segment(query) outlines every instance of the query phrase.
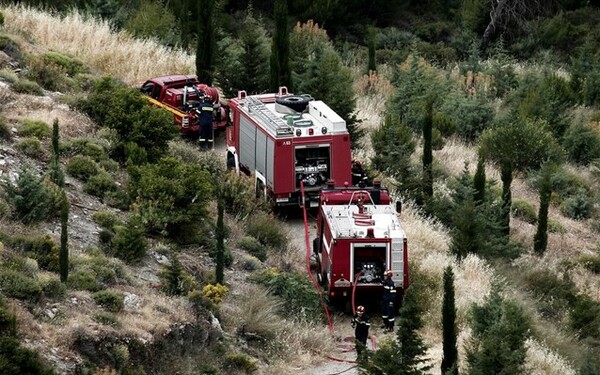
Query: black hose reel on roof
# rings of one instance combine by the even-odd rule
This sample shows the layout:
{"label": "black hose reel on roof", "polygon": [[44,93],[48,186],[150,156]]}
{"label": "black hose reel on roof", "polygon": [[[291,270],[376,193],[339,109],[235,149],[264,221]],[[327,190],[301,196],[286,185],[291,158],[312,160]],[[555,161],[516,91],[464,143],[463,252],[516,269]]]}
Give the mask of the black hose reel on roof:
{"label": "black hose reel on roof", "polygon": [[309,95],[287,95],[285,96],[281,96],[276,98],[276,103],[287,107],[297,112],[303,112],[307,108],[308,104],[313,98]]}

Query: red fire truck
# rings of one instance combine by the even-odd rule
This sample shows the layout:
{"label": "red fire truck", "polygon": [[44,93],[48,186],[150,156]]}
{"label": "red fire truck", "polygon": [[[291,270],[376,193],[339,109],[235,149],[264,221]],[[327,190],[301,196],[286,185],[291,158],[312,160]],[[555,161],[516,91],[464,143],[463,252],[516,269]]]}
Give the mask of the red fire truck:
{"label": "red fire truck", "polygon": [[374,182],[373,186],[368,188],[352,187],[323,189],[320,194],[317,222],[317,235],[313,242],[313,252],[317,262],[318,280],[327,292],[332,304],[348,303],[354,292],[358,299],[364,298],[377,299],[381,296],[383,275],[386,270],[392,270],[398,298],[403,295],[403,290],[409,286],[408,255],[407,239],[398,217],[401,209],[399,201],[395,206],[391,204],[388,190],[381,187],[380,183]]}
{"label": "red fire truck", "polygon": [[210,101],[213,108],[214,115],[213,128],[216,129],[224,128],[227,123],[228,117],[226,113],[226,106],[221,105],[218,90],[205,84],[201,84],[195,76],[191,75],[183,75],[179,74],[153,78],[145,82],[140,89],[146,99],[153,105],[164,108],[173,114],[175,125],[178,126],[182,134],[187,135],[199,135],[198,113],[199,107],[202,101],[206,96],[210,97]]}
{"label": "red fire truck", "polygon": [[271,198],[276,205],[281,206],[300,204],[300,181],[305,186],[307,205],[317,207],[319,193],[329,180],[334,180],[337,187],[352,182],[350,138],[346,126],[346,122],[322,101],[314,100],[309,96],[289,94],[286,87],[280,87],[278,94],[247,95],[245,91],[240,91],[237,97],[230,100],[229,105],[232,125],[226,129],[227,155],[228,167],[254,175],[258,195]]}

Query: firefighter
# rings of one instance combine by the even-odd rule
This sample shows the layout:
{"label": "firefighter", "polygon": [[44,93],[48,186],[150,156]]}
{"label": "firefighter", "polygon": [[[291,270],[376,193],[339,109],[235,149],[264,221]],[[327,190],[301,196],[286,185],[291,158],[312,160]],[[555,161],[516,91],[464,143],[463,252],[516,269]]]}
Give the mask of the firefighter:
{"label": "firefighter", "polygon": [[201,150],[213,148],[213,105],[211,96],[205,95],[202,99],[198,112],[199,118],[200,134],[198,142]]}
{"label": "firefighter", "polygon": [[387,270],[384,275],[383,286],[383,301],[382,312],[383,328],[391,332],[394,330],[395,314],[396,288],[393,280],[392,279],[393,273],[391,270]]}
{"label": "firefighter", "polygon": [[365,312],[365,308],[362,305],[357,307],[356,312],[352,320],[352,326],[355,330],[355,345],[357,353],[357,357],[360,359],[363,355],[366,349],[366,344],[369,333],[370,323],[368,316]]}
{"label": "firefighter", "polygon": [[366,183],[366,175],[362,166],[362,163],[358,160],[352,160],[351,164],[352,176],[352,184],[356,186],[359,186],[364,187]]}

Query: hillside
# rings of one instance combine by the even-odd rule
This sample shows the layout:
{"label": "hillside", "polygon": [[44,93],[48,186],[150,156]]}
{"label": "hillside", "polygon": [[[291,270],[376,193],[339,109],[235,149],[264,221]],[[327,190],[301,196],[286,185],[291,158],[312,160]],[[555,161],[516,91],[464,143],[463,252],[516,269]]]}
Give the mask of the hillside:
{"label": "hillside", "polygon": [[[24,224],[10,217],[8,203],[2,199],[1,231],[2,273],[12,267],[36,282],[40,290],[32,297],[19,297],[1,290],[8,310],[17,318],[17,338],[60,373],[141,373],[143,367],[147,373],[258,373],[327,373],[319,363],[327,361],[313,353],[335,353],[338,342],[329,335],[325,325],[277,314],[282,303],[249,279],[255,270],[303,271],[302,238],[288,227],[281,227],[288,241],[279,252],[271,249],[263,262],[237,244],[246,234],[246,222],[232,215],[225,215],[233,261],[224,274],[229,293],[219,305],[164,292],[164,266],[171,264],[174,247],[186,273],[203,286],[212,284],[214,264],[207,243],[180,246],[156,233],[148,236],[148,251],[139,263],[132,263],[102,252],[101,236],[105,229],[93,215],[102,212],[126,223],[132,212],[115,206],[114,199],[101,199],[84,191],[85,183],[66,172],[65,188],[70,205],[69,228],[71,274],[82,277],[61,290],[58,273],[44,268],[39,260],[16,245],[18,236],[29,238],[48,236],[58,245],[60,241],[60,218],[55,214],[37,224]],[[593,202],[597,213],[584,220],[565,217],[557,203],[550,206],[549,217],[559,229],[549,233],[547,251],[540,257],[532,252],[536,226],[524,215],[516,211],[510,221],[510,238],[525,250],[512,260],[490,260],[472,253],[460,261],[449,252],[453,231],[406,198],[401,220],[410,241],[411,260],[420,274],[431,281],[422,334],[429,347],[427,355],[435,366],[431,373],[439,373],[442,352],[441,331],[442,275],[447,264],[454,268],[461,371],[466,368],[465,347],[473,335],[469,322],[472,304],[483,302],[496,282],[504,285],[503,296],[518,302],[532,320],[533,336],[527,340],[526,369],[533,374],[575,374],[586,360],[586,352],[597,347],[596,339],[580,340],[579,333],[567,327],[567,313],[553,305],[553,294],[563,293],[561,280],[568,280],[578,294],[600,302],[600,276],[593,266],[599,256],[597,199]],[[78,96],[87,96],[86,83],[100,76],[111,76],[133,86],[151,76],[194,72],[194,57],[182,51],[166,48],[154,41],[136,39],[123,32],[114,32],[108,23],[84,18],[75,12],[63,18],[28,8],[0,6],[5,21],[0,33],[0,101],[0,118],[10,133],[0,138],[0,177],[15,180],[26,167],[41,175],[47,171],[51,150],[50,137],[41,137],[39,152],[33,154],[23,145],[30,122],[39,120],[50,126],[57,118],[61,142],[66,146],[82,139],[109,149],[110,137],[74,105]],[[37,94],[19,87],[35,60],[51,50],[77,59],[90,69],[77,82],[84,89],[67,92],[42,90]],[[396,90],[391,83],[394,65],[381,66],[377,77],[364,76],[359,66],[351,66],[357,101],[357,116],[369,135],[383,123],[386,104]],[[451,180],[463,174],[466,162],[472,175],[477,165],[477,145],[453,135],[432,155],[442,177],[434,188],[441,195],[451,195]],[[170,154],[212,168],[224,156],[219,153],[202,154],[182,139],[170,142]],[[540,197],[530,178],[522,172],[512,181],[512,199],[527,202],[537,212]],[[600,181],[595,165],[581,166],[566,164],[566,170],[597,193]],[[103,288],[123,296],[124,306],[118,312],[110,312],[93,298]],[[381,150],[374,150],[370,138],[366,137],[362,149],[354,151],[362,160],[369,160]],[[501,176],[495,164],[486,164],[486,176],[499,190]],[[117,167],[110,175],[121,187],[127,184],[126,169]],[[459,85],[463,77],[455,67],[435,74],[446,74]],[[517,67],[519,76],[534,75],[540,67],[529,65]],[[64,170],[78,151],[76,147],[60,155]],[[99,282],[97,289],[82,287],[91,272]],[[216,218],[216,201],[208,199],[209,218]],[[541,291],[550,295],[537,294],[532,284],[538,276]],[[3,36],[19,46],[18,53],[8,47]],[[392,177],[380,175],[390,187],[398,183]],[[420,163],[421,142],[411,159]],[[584,106],[578,109],[584,117],[594,110]],[[257,342],[248,326],[260,333]],[[436,70],[436,66],[427,64],[427,69]]]}

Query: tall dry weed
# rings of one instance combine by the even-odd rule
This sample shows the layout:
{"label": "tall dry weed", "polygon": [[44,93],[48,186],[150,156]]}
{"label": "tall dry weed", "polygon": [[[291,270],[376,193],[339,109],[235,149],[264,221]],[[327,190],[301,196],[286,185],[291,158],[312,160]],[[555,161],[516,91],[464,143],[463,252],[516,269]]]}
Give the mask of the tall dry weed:
{"label": "tall dry weed", "polygon": [[527,354],[526,357],[526,370],[528,374],[533,375],[575,375],[576,373],[570,363],[555,353],[546,346],[531,338],[526,341]]}
{"label": "tall dry weed", "polygon": [[116,77],[129,84],[135,84],[150,77],[176,73],[191,74],[195,69],[195,58],[182,50],[168,48],[151,39],[136,39],[124,31],[115,32],[108,22],[84,16],[76,10],[62,17],[22,5],[11,5],[0,8],[5,16],[5,32],[25,35],[34,43],[36,49],[47,49],[74,56],[90,66],[97,73]]}

